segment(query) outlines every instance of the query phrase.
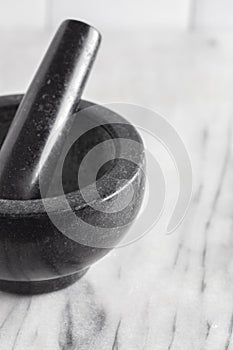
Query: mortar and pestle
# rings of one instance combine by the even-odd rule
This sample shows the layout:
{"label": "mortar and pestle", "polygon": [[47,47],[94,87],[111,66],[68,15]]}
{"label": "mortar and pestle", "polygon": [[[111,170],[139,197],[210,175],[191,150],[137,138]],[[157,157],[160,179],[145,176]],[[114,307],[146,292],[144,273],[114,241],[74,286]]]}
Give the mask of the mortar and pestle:
{"label": "mortar and pestle", "polygon": [[[142,140],[135,128],[121,116],[106,108],[80,99],[100,44],[100,35],[96,29],[84,23],[73,20],[66,20],[60,26],[26,94],[0,97],[0,277],[0,290],[13,293],[26,294],[35,294],[51,292],[64,288],[81,278],[88,270],[90,266],[105,255],[124,237],[140,209],[144,191],[144,152]],[[72,222],[70,212],[87,225],[75,226],[75,235],[65,233],[53,222],[57,220],[66,228],[71,228]],[[100,145],[99,152],[93,157],[82,171],[82,184],[78,183],[80,165],[88,152]],[[114,200],[120,196],[122,202],[128,197],[130,188],[134,193],[125,207],[111,211],[101,210],[101,205],[106,209],[114,206]],[[94,228],[103,244],[86,244],[90,228]],[[123,139],[135,142],[142,147],[124,149],[118,141]],[[56,177],[61,167],[63,192],[56,186]],[[74,130],[79,136],[70,146],[69,139]],[[89,203],[83,195],[83,188],[87,188]],[[62,205],[64,197],[69,204],[70,210]],[[95,177],[96,164],[103,164]],[[111,147],[100,147],[107,141],[111,141]],[[54,180],[55,186],[50,185]],[[94,200],[95,206],[91,204]]]}

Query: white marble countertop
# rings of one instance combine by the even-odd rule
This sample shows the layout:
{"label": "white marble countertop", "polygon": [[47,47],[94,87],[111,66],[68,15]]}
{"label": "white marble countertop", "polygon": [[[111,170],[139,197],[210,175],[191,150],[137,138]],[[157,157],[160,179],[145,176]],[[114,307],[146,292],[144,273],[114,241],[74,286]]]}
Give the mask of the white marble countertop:
{"label": "white marble countertop", "polygon": [[[165,235],[163,224],[159,224],[142,239],[131,245],[114,251],[90,269],[88,274],[76,284],[62,291],[42,296],[24,297],[0,293],[0,350],[75,350],[125,350],[233,350],[233,181],[232,134],[233,106],[233,37],[223,38],[208,35],[176,33],[158,33],[155,29],[153,34],[145,33],[115,35],[114,40],[107,36],[89,86],[87,96],[97,101],[108,103],[116,101],[134,103],[160,111],[174,125],[185,142],[191,158],[194,177],[194,190],[190,209],[182,225],[171,235]],[[1,47],[0,72],[0,94],[24,90],[38,62],[38,57],[42,55],[47,38],[21,39],[0,36]],[[171,183],[167,198],[173,198],[175,192]]]}

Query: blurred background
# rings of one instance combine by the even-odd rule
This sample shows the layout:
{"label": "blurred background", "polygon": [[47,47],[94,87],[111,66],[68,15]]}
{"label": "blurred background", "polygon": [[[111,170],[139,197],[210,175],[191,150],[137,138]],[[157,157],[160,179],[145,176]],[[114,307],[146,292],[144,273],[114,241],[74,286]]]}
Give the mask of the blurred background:
{"label": "blurred background", "polygon": [[[66,0],[0,0],[0,94],[16,93],[25,91],[41,60],[53,35],[61,21],[67,18],[73,18],[86,21],[99,29],[103,37],[101,48],[85,92],[85,98],[102,103],[121,102],[133,103],[157,110],[172,121],[189,147],[195,135],[190,138],[190,133],[202,134],[202,128],[217,116],[226,117],[232,113],[233,69],[233,2],[229,0],[120,0],[116,1]],[[195,121],[195,128],[191,127]],[[201,122],[199,127],[197,119]]]}
{"label": "blurred background", "polygon": [[[212,33],[206,37],[206,46],[213,49],[210,56],[218,55],[213,48],[217,45],[216,35],[222,32],[233,32],[233,2],[229,0],[123,0],[113,1],[101,0],[97,1],[85,0],[19,0],[0,1],[0,94],[24,91],[27,86],[59,23],[66,18],[74,18],[86,21],[95,26],[100,30],[103,36],[102,47],[86,93],[90,98],[107,101],[124,100],[165,108],[163,102],[164,97],[162,90],[165,84],[167,90],[165,113],[169,110],[167,101],[175,78],[175,71],[169,72],[172,64],[179,73],[179,81],[175,81],[179,86],[184,78],[183,73],[188,68],[184,58],[188,54],[188,60],[195,60],[195,52],[203,53],[203,43],[200,38],[199,44],[195,39],[205,33]],[[183,70],[179,72],[179,65],[183,65]],[[157,102],[156,101],[156,95],[161,95]],[[167,73],[163,72],[163,66]]]}

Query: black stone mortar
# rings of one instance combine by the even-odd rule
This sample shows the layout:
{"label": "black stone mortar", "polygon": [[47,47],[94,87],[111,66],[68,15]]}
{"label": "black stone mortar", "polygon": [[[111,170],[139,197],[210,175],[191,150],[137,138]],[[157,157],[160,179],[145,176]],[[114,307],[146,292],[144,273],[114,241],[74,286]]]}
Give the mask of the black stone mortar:
{"label": "black stone mortar", "polygon": [[[0,290],[13,293],[28,294],[35,294],[51,292],[64,288],[73,283],[85,274],[90,266],[109,252],[125,235],[140,208],[144,192],[144,150],[142,140],[134,127],[119,115],[101,106],[92,110],[90,102],[82,101],[79,109],[86,113],[86,118],[100,118],[103,125],[90,130],[77,140],[71,148],[65,160],[63,170],[63,188],[70,206],[77,217],[82,219],[89,224],[96,227],[100,236],[103,229],[103,247],[88,246],[77,242],[60,231],[52,222],[40,198],[32,200],[14,200],[0,199]],[[100,196],[96,201],[103,202],[105,206],[111,205],[112,200],[120,193],[123,197],[127,195],[130,186],[132,186],[134,194],[129,204],[123,209],[110,214],[95,209],[84,201],[77,183],[78,165],[88,151],[97,144],[113,138],[117,157],[100,168],[96,181],[96,187]],[[0,96],[0,145],[2,144],[21,100],[23,95]],[[125,159],[117,142],[118,138],[136,141],[141,147],[134,149],[129,148],[127,152],[136,154],[137,164]],[[69,225],[68,215],[60,206],[59,194],[55,197],[46,199],[54,215],[62,219],[66,225]],[[108,116],[114,115],[119,123],[109,124]],[[88,175],[91,171],[91,167],[84,176],[88,185]],[[106,237],[106,228],[109,228],[109,233]],[[120,186],[118,180],[124,180]],[[83,236],[86,232],[80,232]]]}

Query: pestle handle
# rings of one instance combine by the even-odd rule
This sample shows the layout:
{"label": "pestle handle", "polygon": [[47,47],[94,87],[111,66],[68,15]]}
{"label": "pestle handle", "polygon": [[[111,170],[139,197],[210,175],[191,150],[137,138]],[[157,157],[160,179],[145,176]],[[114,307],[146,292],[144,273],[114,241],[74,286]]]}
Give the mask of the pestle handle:
{"label": "pestle handle", "polygon": [[18,109],[0,152],[0,198],[21,200],[40,198],[39,177],[44,187],[49,185],[49,180],[53,174],[52,172],[55,168],[65,141],[74,120],[73,113],[77,108],[90,71],[100,44],[101,37],[97,30],[85,23],[73,20],[66,20],[61,25],[56,33],[36,74]]}

